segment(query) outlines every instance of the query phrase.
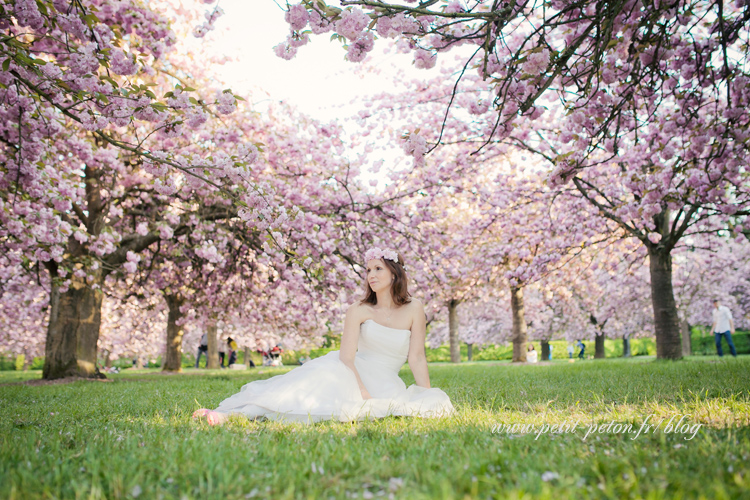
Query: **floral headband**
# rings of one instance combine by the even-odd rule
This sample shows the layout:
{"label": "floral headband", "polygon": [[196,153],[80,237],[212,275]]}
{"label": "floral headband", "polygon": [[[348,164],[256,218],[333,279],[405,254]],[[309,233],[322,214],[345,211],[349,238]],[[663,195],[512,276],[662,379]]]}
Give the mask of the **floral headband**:
{"label": "floral headband", "polygon": [[388,249],[383,249],[376,247],[369,250],[365,253],[365,262],[376,259],[386,259],[391,260],[398,263],[398,254],[396,251]]}

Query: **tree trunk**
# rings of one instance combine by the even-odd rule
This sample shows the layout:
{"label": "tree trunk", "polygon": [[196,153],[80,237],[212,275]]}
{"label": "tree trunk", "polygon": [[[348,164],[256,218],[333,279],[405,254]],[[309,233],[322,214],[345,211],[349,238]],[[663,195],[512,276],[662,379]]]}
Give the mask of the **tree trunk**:
{"label": "tree trunk", "polygon": [[97,365],[97,346],[101,321],[101,308],[103,296],[101,288],[94,289],[85,282],[85,278],[72,277],[69,289],[61,294],[59,290],[59,285],[55,284],[56,269],[53,276],[50,298],[50,312],[45,350],[45,363],[43,371],[43,378],[49,380],[72,376],[95,378],[106,378],[99,371]]}
{"label": "tree trunk", "polygon": [[605,335],[604,331],[600,331],[598,336],[596,334],[595,341],[595,356],[594,354],[595,359],[603,359],[606,357],[605,352]]}
{"label": "tree trunk", "polygon": [[207,326],[207,337],[208,343],[207,360],[206,369],[218,369],[219,367],[218,349],[217,336],[217,328],[215,324]]}
{"label": "tree trunk", "polygon": [[541,343],[541,357],[543,361],[546,361],[550,359],[550,345],[548,340],[542,340]]}
{"label": "tree trunk", "polygon": [[473,353],[472,354],[473,346],[474,345],[467,343],[467,359],[468,361],[472,361]]}
{"label": "tree trunk", "polygon": [[243,362],[248,370],[251,367],[250,362],[251,361],[250,354],[250,349],[249,347],[245,347],[243,357]]}
{"label": "tree trunk", "polygon": [[176,323],[182,318],[182,313],[179,308],[184,304],[184,299],[178,294],[165,294],[165,299],[169,309],[168,315],[166,348],[164,361],[162,371],[178,372],[182,371],[182,354],[183,328]]}
{"label": "tree trunk", "polygon": [[683,356],[692,356],[691,335],[691,329],[689,323],[685,320],[680,320],[682,342],[681,343]]}
{"label": "tree trunk", "polygon": [[513,349],[512,362],[526,362],[527,334],[527,325],[525,319],[523,296],[523,291],[522,287],[517,287],[511,286],[511,293],[512,325],[512,334]]}
{"label": "tree trunk", "polygon": [[457,308],[459,301],[454,299],[448,302],[449,314],[449,334],[450,356],[451,363],[460,363],[460,346],[458,336],[458,325]]}
{"label": "tree trunk", "polygon": [[623,337],[623,357],[631,357],[630,341],[628,337]]}
{"label": "tree trunk", "polygon": [[105,357],[104,362],[105,368],[111,368],[112,364],[111,352],[109,350],[105,350]]}
{"label": "tree trunk", "polygon": [[670,252],[657,246],[650,246],[649,251],[652,302],[654,313],[654,318],[657,354],[657,359],[680,359],[682,355],[682,350],[677,309],[674,297],[672,282],[672,260]]}

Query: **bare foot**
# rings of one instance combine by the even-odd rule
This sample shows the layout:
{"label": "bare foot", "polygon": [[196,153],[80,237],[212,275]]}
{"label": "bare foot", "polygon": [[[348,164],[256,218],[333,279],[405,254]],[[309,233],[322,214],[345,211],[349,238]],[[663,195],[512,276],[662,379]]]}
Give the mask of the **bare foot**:
{"label": "bare foot", "polygon": [[212,410],[206,409],[198,409],[193,413],[192,418],[197,419],[199,419],[207,416],[211,411]]}
{"label": "bare foot", "polygon": [[209,411],[206,417],[208,424],[214,426],[222,424],[229,418],[225,414],[213,411]]}

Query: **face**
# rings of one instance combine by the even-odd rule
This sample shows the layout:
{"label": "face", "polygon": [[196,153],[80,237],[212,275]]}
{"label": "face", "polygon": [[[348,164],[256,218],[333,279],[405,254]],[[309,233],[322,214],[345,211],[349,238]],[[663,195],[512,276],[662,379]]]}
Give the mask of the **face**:
{"label": "face", "polygon": [[391,285],[395,276],[386,265],[382,259],[374,259],[367,262],[367,280],[372,290],[376,293],[388,289]]}

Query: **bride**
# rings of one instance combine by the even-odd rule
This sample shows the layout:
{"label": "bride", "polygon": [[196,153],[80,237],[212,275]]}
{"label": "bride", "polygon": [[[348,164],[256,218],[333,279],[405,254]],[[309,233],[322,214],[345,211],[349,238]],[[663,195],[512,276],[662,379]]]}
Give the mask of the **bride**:
{"label": "bride", "polygon": [[[322,420],[354,421],[393,415],[424,417],[440,417],[452,414],[454,409],[446,392],[431,387],[425,353],[426,320],[423,305],[419,300],[411,298],[407,288],[407,278],[402,258],[393,250],[374,248],[365,254],[367,269],[365,298],[347,309],[340,349],[313,360],[287,373],[269,379],[249,382],[237,393],[224,400],[215,410],[201,409],[192,414],[194,418],[205,418],[210,425],[219,425],[233,414],[284,421],[316,422]],[[417,384],[407,387],[397,374],[407,360]]]}

